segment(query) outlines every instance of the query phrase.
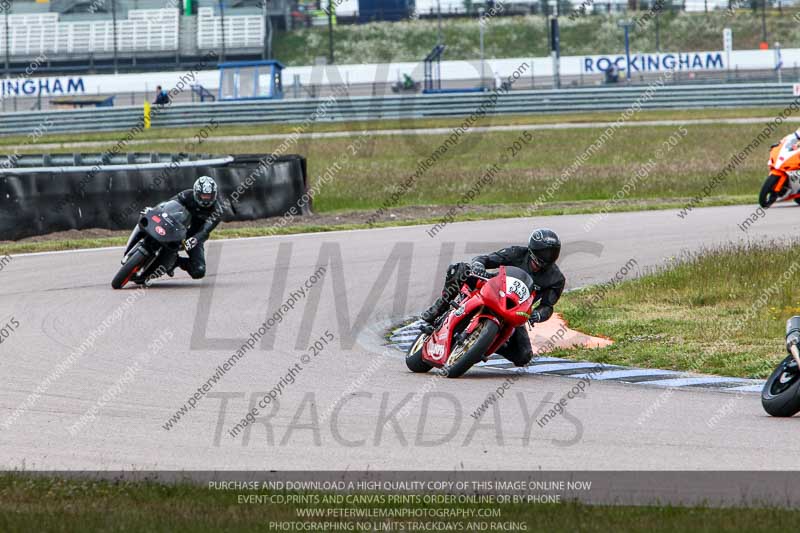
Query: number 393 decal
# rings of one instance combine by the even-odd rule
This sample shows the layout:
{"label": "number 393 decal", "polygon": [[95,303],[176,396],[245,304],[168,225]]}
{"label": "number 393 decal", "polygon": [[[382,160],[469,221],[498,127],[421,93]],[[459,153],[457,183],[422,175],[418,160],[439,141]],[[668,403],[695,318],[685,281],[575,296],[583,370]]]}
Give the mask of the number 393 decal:
{"label": "number 393 decal", "polygon": [[517,295],[520,303],[527,301],[530,296],[530,292],[526,284],[520,280],[516,278],[510,277],[506,277],[506,293],[513,293]]}

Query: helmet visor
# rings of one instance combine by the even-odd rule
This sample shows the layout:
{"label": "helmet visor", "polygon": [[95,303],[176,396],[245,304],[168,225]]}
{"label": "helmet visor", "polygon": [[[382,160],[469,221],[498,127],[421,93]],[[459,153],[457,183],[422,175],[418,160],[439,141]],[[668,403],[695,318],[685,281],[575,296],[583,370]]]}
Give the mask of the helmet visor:
{"label": "helmet visor", "polygon": [[545,248],[547,249],[537,250],[530,254],[532,263],[540,268],[548,266],[556,262],[560,252],[560,248]]}
{"label": "helmet visor", "polygon": [[213,193],[201,193],[197,195],[197,197],[198,201],[203,205],[208,205],[214,202],[215,196]]}

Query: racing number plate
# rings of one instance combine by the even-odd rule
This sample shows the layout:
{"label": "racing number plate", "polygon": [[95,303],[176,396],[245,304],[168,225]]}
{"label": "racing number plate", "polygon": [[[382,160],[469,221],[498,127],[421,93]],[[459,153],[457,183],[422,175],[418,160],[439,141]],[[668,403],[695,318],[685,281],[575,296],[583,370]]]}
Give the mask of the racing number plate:
{"label": "racing number plate", "polygon": [[510,277],[506,277],[506,293],[513,293],[517,295],[519,299],[519,303],[522,303],[528,300],[530,296],[530,292],[528,288],[525,283],[520,280],[516,278]]}

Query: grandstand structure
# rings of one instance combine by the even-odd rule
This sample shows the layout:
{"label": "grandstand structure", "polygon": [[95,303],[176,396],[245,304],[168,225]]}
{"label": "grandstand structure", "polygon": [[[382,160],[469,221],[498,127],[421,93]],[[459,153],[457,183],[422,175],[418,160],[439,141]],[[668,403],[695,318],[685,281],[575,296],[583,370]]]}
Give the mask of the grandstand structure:
{"label": "grandstand structure", "polygon": [[[271,44],[273,30],[290,29],[297,13],[299,0],[0,0],[0,66],[8,76],[24,73],[33,60],[40,58],[39,73],[94,72],[98,73],[152,70],[173,70],[188,65],[212,51],[217,52],[221,60],[272,59]],[[589,13],[621,12],[627,9],[630,0],[504,0],[505,16],[529,12],[569,15],[568,9],[582,9]],[[717,10],[743,6],[742,0],[673,0],[658,4],[659,0],[643,0],[639,8],[643,12],[658,6],[689,11]],[[405,16],[409,5],[420,18],[434,16],[437,9],[448,16],[474,15],[474,8],[467,13],[464,0],[406,0]],[[365,0],[330,0],[336,3],[336,13],[339,20],[359,21],[357,10]],[[794,4],[799,0],[763,0],[773,6]]]}
{"label": "grandstand structure", "polygon": [[270,53],[269,47],[272,28],[288,28],[291,23],[290,0],[227,0],[223,3],[213,0],[193,0],[193,11],[185,14],[183,0],[14,0],[6,12],[0,10],[0,62],[5,62],[6,73],[21,72],[34,58],[44,58],[45,70],[66,71],[90,68],[95,71],[114,69],[170,68],[213,51],[232,59],[266,58]]}

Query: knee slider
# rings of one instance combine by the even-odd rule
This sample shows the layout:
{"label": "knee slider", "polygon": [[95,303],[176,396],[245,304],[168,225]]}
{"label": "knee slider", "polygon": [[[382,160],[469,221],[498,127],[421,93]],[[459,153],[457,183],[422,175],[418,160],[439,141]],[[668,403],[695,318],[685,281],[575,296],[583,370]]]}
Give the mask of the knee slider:
{"label": "knee slider", "polygon": [[519,367],[523,367],[528,365],[533,357],[533,352],[529,352],[524,354],[520,354],[515,358],[514,362],[515,366]]}
{"label": "knee slider", "polygon": [[206,270],[205,266],[198,266],[190,269],[189,273],[190,275],[193,279],[201,279],[205,276],[206,272]]}

